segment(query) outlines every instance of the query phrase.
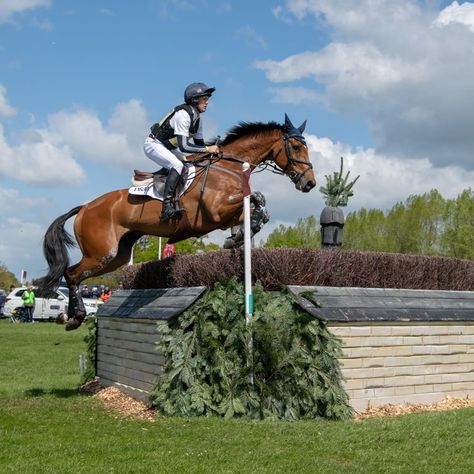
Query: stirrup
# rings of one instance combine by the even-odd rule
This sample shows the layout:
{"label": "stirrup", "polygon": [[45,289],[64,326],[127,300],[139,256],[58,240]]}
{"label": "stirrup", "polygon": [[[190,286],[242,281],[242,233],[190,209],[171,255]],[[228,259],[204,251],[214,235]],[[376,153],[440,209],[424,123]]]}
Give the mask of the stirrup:
{"label": "stirrup", "polygon": [[167,203],[163,202],[163,206],[160,218],[161,220],[180,219],[184,210],[180,208],[176,209],[174,203],[170,202]]}

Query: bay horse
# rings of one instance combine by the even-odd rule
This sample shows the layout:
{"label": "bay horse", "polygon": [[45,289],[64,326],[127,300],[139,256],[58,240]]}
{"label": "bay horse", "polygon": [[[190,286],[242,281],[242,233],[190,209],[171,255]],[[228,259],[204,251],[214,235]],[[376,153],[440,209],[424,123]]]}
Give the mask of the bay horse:
{"label": "bay horse", "polygon": [[[113,271],[129,261],[133,245],[142,235],[166,236],[171,244],[192,237],[203,236],[216,229],[226,229],[243,223],[243,207],[242,166],[244,162],[249,163],[252,171],[259,166],[271,166],[275,172],[287,175],[299,191],[308,192],[315,187],[316,182],[303,133],[307,121],[295,128],[285,113],[285,123],[241,123],[230,130],[219,146],[221,152],[217,155],[193,155],[187,158],[199,170],[192,184],[181,198],[185,213],[180,220],[160,221],[162,202],[148,197],[129,194],[128,189],[116,190],[103,195],[86,204],[75,207],[55,220],[46,231],[43,242],[43,251],[49,267],[48,273],[37,282],[40,291],[45,294],[53,293],[64,276],[69,291],[68,321],[65,330],[72,330],[80,326],[86,314],[78,286],[84,279]],[[82,254],[81,261],[69,267],[68,247],[74,246],[73,238],[64,228],[65,222],[75,215],[74,235]]]}

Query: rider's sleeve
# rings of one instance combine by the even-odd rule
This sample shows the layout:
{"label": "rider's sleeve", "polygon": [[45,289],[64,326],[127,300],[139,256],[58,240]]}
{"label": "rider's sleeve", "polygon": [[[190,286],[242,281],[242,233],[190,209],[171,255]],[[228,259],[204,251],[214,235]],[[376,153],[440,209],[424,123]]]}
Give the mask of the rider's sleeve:
{"label": "rider's sleeve", "polygon": [[207,148],[204,144],[200,145],[192,142],[188,139],[188,137],[181,135],[177,135],[178,147],[179,150],[184,153],[203,153],[207,152]]}
{"label": "rider's sleeve", "polygon": [[205,153],[207,150],[203,142],[199,144],[193,141],[189,137],[189,130],[191,126],[191,120],[188,113],[184,110],[179,110],[173,117],[170,122],[170,124],[173,128],[175,134],[177,138],[178,146],[179,151],[183,153]]}

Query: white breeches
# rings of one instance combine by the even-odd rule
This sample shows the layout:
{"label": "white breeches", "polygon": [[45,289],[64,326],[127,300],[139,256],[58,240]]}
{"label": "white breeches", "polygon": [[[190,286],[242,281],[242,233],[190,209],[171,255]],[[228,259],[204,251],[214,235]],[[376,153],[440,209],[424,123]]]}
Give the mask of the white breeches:
{"label": "white breeches", "polygon": [[145,155],[160,166],[169,169],[174,168],[181,175],[184,165],[176,155],[180,156],[179,152],[174,153],[169,150],[159,141],[149,137],[147,137],[143,147]]}

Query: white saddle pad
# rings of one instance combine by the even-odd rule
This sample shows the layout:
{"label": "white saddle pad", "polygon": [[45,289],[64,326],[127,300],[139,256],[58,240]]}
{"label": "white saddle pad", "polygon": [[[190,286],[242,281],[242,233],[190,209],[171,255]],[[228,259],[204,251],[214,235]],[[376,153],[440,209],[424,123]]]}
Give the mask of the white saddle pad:
{"label": "white saddle pad", "polygon": [[[146,184],[138,186],[132,186],[129,190],[129,194],[138,195],[145,195],[154,199],[163,200],[163,196],[164,186],[160,186],[160,192],[156,194],[153,182],[153,180],[149,180]],[[188,165],[188,174],[187,179],[185,185],[179,194],[180,196],[184,194],[190,186],[194,180],[195,176],[195,169],[194,165]]]}

